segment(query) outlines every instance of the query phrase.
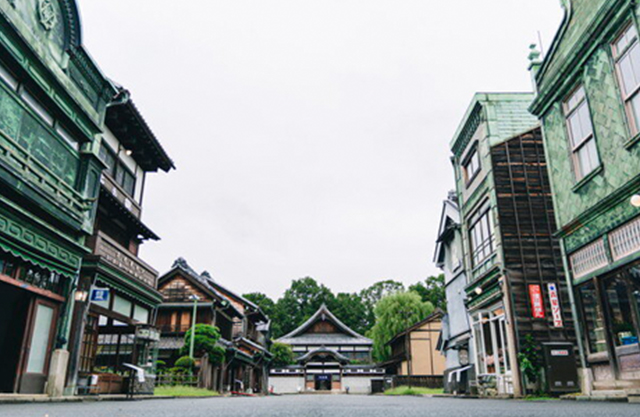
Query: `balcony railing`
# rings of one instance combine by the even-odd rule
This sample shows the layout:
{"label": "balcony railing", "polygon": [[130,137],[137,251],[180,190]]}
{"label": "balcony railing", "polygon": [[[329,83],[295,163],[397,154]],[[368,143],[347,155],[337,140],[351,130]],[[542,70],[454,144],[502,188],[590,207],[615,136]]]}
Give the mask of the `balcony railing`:
{"label": "balcony railing", "polygon": [[156,288],[157,284],[158,272],[136,256],[129,252],[112,239],[103,233],[99,231],[96,237],[94,254],[101,256],[104,261],[124,272],[152,288]]}
{"label": "balcony railing", "polygon": [[101,177],[101,184],[126,208],[133,214],[138,218],[140,218],[141,212],[141,208],[139,204],[130,196],[107,174],[103,173]]}
{"label": "balcony railing", "polygon": [[159,329],[160,329],[161,333],[185,333],[191,328],[191,324],[166,324],[162,325],[158,325]]}

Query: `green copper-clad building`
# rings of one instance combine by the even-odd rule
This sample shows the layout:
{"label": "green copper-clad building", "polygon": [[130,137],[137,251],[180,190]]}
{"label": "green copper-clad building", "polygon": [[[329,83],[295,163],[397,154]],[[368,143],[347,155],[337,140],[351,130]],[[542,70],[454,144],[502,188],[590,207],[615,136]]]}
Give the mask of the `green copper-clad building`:
{"label": "green copper-clad building", "polygon": [[[74,391],[78,369],[94,359],[96,353],[84,348],[94,335],[85,331],[89,323],[117,325],[110,313],[129,326],[146,325],[145,335],[151,334],[155,308],[162,300],[156,289],[157,272],[136,257],[141,240],[158,238],[139,220],[145,173],[160,170],[168,171],[174,166],[131,101],[128,92],[105,77],[83,47],[76,0],[0,0],[0,393],[18,393],[60,395]],[[89,291],[95,287],[112,296],[92,303],[107,319],[86,313]]]}
{"label": "green copper-clad building", "polygon": [[530,109],[541,120],[558,228],[565,256],[566,273],[576,299],[574,314],[578,317],[583,365],[583,390],[624,390],[640,387],[640,346],[637,341],[640,331],[640,209],[637,195],[640,191],[640,46],[638,37],[640,9],[636,2],[629,0],[564,0],[565,18],[543,63],[534,63],[533,68],[538,94]]}

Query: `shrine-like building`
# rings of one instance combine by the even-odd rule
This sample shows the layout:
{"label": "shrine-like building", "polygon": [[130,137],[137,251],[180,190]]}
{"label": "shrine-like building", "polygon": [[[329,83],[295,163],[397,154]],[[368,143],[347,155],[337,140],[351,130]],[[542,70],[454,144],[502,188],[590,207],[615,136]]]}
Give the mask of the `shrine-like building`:
{"label": "shrine-like building", "polygon": [[382,386],[384,371],[372,364],[372,353],[373,341],[355,332],[339,320],[326,306],[322,305],[316,313],[298,328],[275,341],[291,346],[296,358],[296,363],[282,368],[275,368],[270,371],[269,386],[274,393],[290,393],[320,391],[335,392],[368,393],[375,391],[377,386]]}

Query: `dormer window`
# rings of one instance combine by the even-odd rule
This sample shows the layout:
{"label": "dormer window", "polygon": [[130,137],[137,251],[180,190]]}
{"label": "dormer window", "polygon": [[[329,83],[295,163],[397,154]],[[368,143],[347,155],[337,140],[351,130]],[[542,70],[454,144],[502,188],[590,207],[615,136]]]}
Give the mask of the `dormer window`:
{"label": "dormer window", "polygon": [[614,42],[612,46],[613,55],[615,62],[617,74],[631,129],[633,135],[640,133],[640,47],[638,41],[638,34],[634,24],[630,24],[619,36]]}
{"label": "dormer window", "polygon": [[464,175],[466,183],[469,183],[473,180],[480,170],[480,160],[477,146],[471,152],[465,159],[463,163],[463,167]]}
{"label": "dormer window", "polygon": [[580,180],[596,169],[600,164],[591,116],[585,91],[583,86],[579,86],[566,100],[563,106],[569,135],[574,168],[577,180]]}

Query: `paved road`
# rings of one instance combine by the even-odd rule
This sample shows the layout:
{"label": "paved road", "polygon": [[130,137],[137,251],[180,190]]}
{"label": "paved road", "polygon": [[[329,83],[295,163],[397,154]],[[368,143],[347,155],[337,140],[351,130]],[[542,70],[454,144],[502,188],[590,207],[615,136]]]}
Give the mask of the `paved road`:
{"label": "paved road", "polygon": [[621,403],[600,403],[556,401],[542,402],[494,400],[479,400],[409,397],[304,395],[262,398],[232,398],[153,400],[129,402],[109,402],[0,405],[0,416],[23,417],[198,417],[224,416],[229,417],[270,416],[287,417],[415,417],[445,416],[450,417],[574,417],[623,417],[640,416],[640,405]]}

